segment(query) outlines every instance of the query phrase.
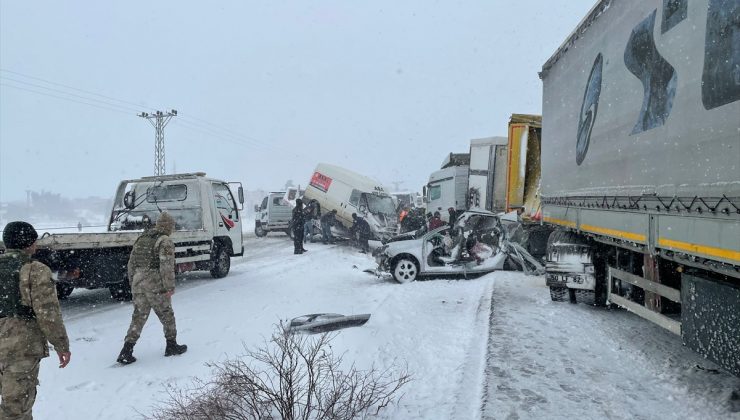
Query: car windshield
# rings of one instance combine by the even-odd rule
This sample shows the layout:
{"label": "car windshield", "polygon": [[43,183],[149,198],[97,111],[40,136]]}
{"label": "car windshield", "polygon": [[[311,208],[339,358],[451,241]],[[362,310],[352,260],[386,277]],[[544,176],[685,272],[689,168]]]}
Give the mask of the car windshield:
{"label": "car windshield", "polygon": [[368,211],[373,214],[383,213],[381,214],[391,215],[395,214],[395,206],[393,200],[390,196],[382,196],[371,194],[364,194],[368,207]]}

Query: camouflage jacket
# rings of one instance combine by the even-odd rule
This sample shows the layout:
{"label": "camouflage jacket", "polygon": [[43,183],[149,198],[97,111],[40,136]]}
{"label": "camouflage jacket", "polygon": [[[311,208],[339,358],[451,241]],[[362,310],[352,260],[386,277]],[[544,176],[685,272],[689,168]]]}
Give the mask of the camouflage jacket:
{"label": "camouflage jacket", "polygon": [[[35,319],[26,319],[10,317],[0,319],[0,361],[14,360],[31,357],[45,357],[49,356],[48,342],[52,344],[57,352],[69,352],[69,339],[63,322],[55,285],[51,277],[51,269],[42,263],[34,261],[22,266],[20,272],[20,285],[21,301],[23,305],[33,308]],[[7,255],[21,251],[10,250]]]}
{"label": "camouflage jacket", "polygon": [[[129,279],[133,293],[161,293],[170,292],[175,290],[175,247],[173,242],[169,236],[162,234],[154,244],[154,250],[158,256],[159,260],[159,268],[155,269],[147,267],[137,266],[132,257],[129,259],[127,267]],[[141,242],[137,241],[134,246],[141,246]]]}

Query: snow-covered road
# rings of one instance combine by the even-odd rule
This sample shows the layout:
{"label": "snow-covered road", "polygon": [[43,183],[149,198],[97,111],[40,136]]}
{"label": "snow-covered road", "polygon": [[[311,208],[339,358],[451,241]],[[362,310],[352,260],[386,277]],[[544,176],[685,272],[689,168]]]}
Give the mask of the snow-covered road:
{"label": "snow-covered road", "polygon": [[626,311],[552,302],[542,278],[503,276],[495,277],[484,403],[483,419],[574,418],[648,419],[739,419],[740,412],[731,412],[730,396],[733,390],[740,392],[740,378],[716,371],[717,367],[681,345],[679,337]]}
{"label": "snow-covered road", "polygon": [[278,321],[309,313],[332,312],[347,314],[372,313],[370,321],[364,327],[342,330],[333,342],[333,349],[361,368],[406,364],[413,377],[400,404],[381,411],[380,418],[399,419],[554,418],[560,416],[580,418],[732,418],[726,408],[730,390],[740,389],[740,379],[725,374],[699,370],[694,366],[714,367],[681,347],[677,338],[630,314],[583,306],[551,303],[541,278],[528,278],[520,273],[498,272],[473,280],[434,280],[400,285],[361,272],[375,265],[369,256],[347,247],[310,244],[308,254],[292,255],[292,245],[283,235],[247,239],[247,257],[234,260],[230,276],[215,281],[206,274],[196,274],[180,278],[174,300],[180,341],[190,345],[186,355],[164,359],[161,326],[152,315],[134,352],[140,361],[122,368],[114,363],[130,319],[131,305],[110,301],[106,290],[75,291],[63,307],[72,343],[72,364],[60,371],[49,358],[42,363],[39,394],[34,413],[39,419],[129,419],[150,411],[151,406],[164,398],[167,385],[187,385],[192,377],[207,377],[211,371],[204,364],[243,353],[243,344],[253,347],[261,344]]}

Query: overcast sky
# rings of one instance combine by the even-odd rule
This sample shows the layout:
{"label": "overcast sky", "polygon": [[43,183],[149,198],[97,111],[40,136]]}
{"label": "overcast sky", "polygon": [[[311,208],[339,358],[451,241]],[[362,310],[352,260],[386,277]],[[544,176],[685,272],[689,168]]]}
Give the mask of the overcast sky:
{"label": "overcast sky", "polygon": [[332,163],[377,178],[391,188],[398,181],[402,190],[419,191],[448,152],[466,152],[471,138],[505,135],[510,113],[541,113],[541,83],[536,73],[594,4],[596,0],[383,1],[230,1],[208,2],[176,1],[0,1],[0,202],[25,199],[25,190],[52,191],[69,197],[112,196],[119,180],[151,175],[154,169],[154,128],[136,112],[176,109],[180,112],[165,129],[167,173],[201,171],[228,181],[242,181],[247,189],[280,189],[288,179],[305,186],[318,162]]}

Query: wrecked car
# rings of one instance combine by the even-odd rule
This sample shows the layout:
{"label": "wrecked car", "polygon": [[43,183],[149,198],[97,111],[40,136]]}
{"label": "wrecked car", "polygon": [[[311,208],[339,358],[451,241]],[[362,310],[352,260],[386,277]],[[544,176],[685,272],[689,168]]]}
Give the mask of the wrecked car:
{"label": "wrecked car", "polygon": [[503,269],[507,266],[519,268],[530,274],[541,274],[544,270],[543,266],[519,245],[509,240],[509,229],[517,224],[516,214],[499,215],[483,210],[471,210],[463,213],[453,227],[446,225],[430,231],[421,230],[394,238],[378,249],[374,253],[378,267],[378,274],[389,273],[397,282],[406,283],[421,277],[437,275],[466,275],[482,274]]}

